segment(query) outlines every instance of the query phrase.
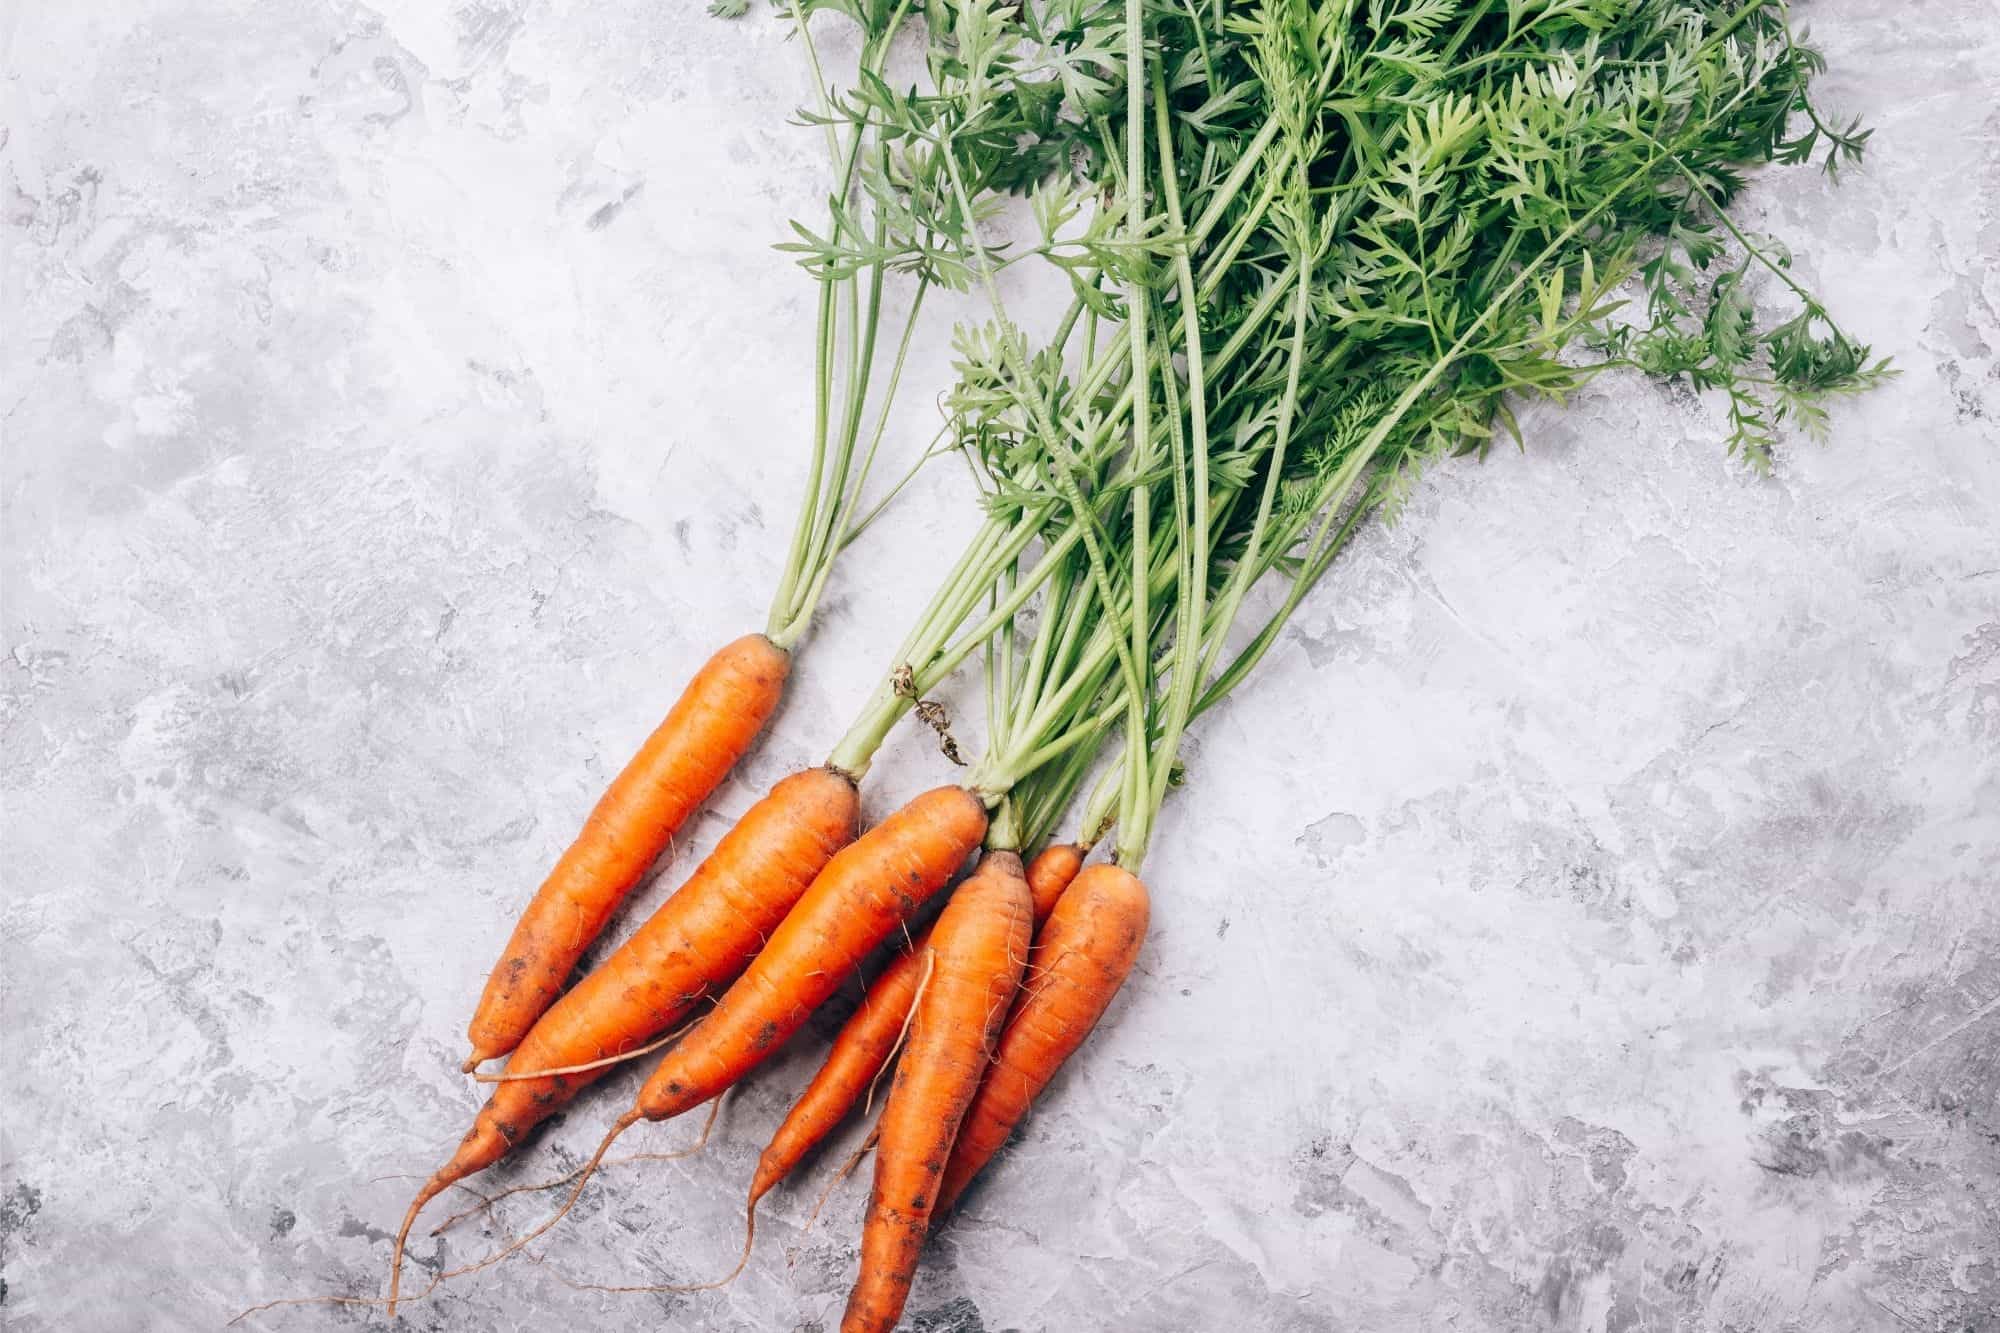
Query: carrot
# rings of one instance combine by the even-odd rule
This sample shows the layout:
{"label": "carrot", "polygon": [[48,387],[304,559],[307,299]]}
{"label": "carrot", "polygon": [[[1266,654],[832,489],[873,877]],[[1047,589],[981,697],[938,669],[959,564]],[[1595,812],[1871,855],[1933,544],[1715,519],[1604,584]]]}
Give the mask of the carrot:
{"label": "carrot", "polygon": [[527,906],[491,975],[467,1031],[472,1050],[464,1069],[513,1051],[562,990],[581,955],[595,939],[617,906],[640,880],[693,810],[710,794],[748,748],[778,702],[789,670],[790,654],[760,634],[750,634],[725,646],[700,669],[663,721],[597,802],[582,830]]}
{"label": "carrot", "polygon": [[[514,1052],[509,1065],[528,1072],[563,1068],[638,1046],[682,1017],[705,990],[728,981],[745,965],[841,848],[852,842],[858,817],[858,797],[853,781],[832,769],[818,768],[787,776],[745,814],[681,888],[627,941],[546,1013]],[[552,1115],[610,1067],[499,1084],[450,1160],[426,1181],[411,1204],[396,1239],[390,1297],[397,1293],[403,1245],[418,1213],[436,1194],[501,1159],[535,1125]]]}
{"label": "carrot", "polygon": [[623,1123],[671,1118],[697,1106],[730,1087],[781,1045],[871,952],[933,894],[948,883],[985,833],[984,805],[963,787],[945,786],[920,795],[834,857],[743,974],[684,1041],[662,1058]]}
{"label": "carrot", "polygon": [[545,1222],[477,1266],[483,1267],[514,1253],[558,1223],[574,1205],[613,1142],[634,1123],[676,1117],[728,1089],[782,1045],[865,957],[952,877],[983,838],[987,824],[984,804],[964,787],[946,786],[920,795],[833,856],[747,968],[715,1005],[659,1063],[640,1091],[635,1106],[611,1125],[562,1207]]}
{"label": "carrot", "polygon": [[[864,1090],[876,1080],[905,1029],[922,973],[922,956],[929,939],[928,931],[886,967],[870,988],[860,1006],[835,1039],[824,1062],[761,1154],[748,1198],[751,1209],[794,1168],[801,1159],[844,1119]],[[1043,850],[1028,868],[1027,877],[1035,923],[1044,920],[1081,865],[1081,852],[1073,846],[1058,843]]]}
{"label": "carrot", "polygon": [[1049,917],[1060,898],[1080,871],[1085,850],[1075,845],[1058,843],[1047,846],[1027,867],[1027,883],[1031,894],[1034,924],[1038,930]]}
{"label": "carrot", "polygon": [[1132,969],[1145,936],[1149,917],[1148,893],[1138,877],[1113,864],[1097,864],[1083,871],[1058,902],[1030,956],[1027,981],[1000,1038],[994,1059],[965,1117],[944,1171],[938,1209],[948,1212],[973,1177],[1002,1146],[1038,1094],[1091,1031]]}
{"label": "carrot", "polygon": [[862,1238],[860,1271],[843,1315],[842,1333],[891,1333],[906,1302],[950,1147],[976,1091],[1023,971],[1031,935],[1032,903],[1018,856],[1009,851],[989,852],[978,871],[953,896],[937,922],[925,954],[930,975],[915,1010],[908,1043],[879,1122],[874,1184]]}

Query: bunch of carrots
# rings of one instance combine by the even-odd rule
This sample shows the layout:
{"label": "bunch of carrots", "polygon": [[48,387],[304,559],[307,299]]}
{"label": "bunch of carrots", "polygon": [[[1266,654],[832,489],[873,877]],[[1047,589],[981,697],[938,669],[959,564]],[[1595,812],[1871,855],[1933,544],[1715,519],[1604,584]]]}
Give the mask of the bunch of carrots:
{"label": "bunch of carrots", "polygon": [[[1147,933],[1151,894],[1139,876],[1190,725],[1247,679],[1300,603],[1371,516],[1393,516],[1423,466],[1518,431],[1512,403],[1564,396],[1612,368],[1684,378],[1726,400],[1730,446],[1762,468],[1784,428],[1823,429],[1827,401],[1889,374],[1795,281],[1777,243],[1744,233],[1728,212],[1749,166],[1857,159],[1866,134],[1826,123],[1805,96],[1818,64],[1781,3],[1680,0],[1269,0],[1196,6],[1159,0],[793,0],[788,10],[820,93],[803,118],[825,135],[833,175],[827,218],[787,243],[819,290],[814,422],[803,502],[766,629],[729,642],[703,667],[605,794],[514,927],[469,1024],[467,1072],[507,1059],[463,1141],[413,1198],[395,1239],[386,1304],[394,1313],[407,1235],[434,1197],[501,1160],[617,1063],[658,1053],[658,1063],[546,1223],[438,1283],[515,1253],[563,1219],[625,1128],[715,1106],[873,961],[875,979],[761,1154],[747,1191],[744,1261],[752,1258],[756,1206],[895,1069],[871,1134],[875,1176],[844,1331],[894,1328],[928,1236],[1087,1037],[1132,972]],[[754,743],[778,701],[837,560],[894,498],[865,499],[925,296],[938,288],[970,303],[935,455],[963,457],[981,491],[979,521],[825,763],[773,785],[656,911],[581,979],[575,968],[679,829]],[[885,738],[912,713],[966,772],[861,831],[860,789]],[[1033,338],[1006,310],[1000,275],[1022,262],[1055,266],[1073,294],[1052,332]],[[976,657],[985,679],[984,748],[969,761],[934,691]],[[820,9],[860,29],[847,87],[829,82],[812,29]],[[1029,193],[1036,236],[1004,246],[997,235],[1006,195]]]}

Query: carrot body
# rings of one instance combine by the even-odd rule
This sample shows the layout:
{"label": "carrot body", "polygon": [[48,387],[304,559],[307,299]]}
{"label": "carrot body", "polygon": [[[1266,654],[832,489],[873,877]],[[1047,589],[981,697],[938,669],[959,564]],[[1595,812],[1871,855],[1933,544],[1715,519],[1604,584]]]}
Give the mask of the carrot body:
{"label": "carrot body", "polygon": [[579,958],[694,809],[712,792],[750,745],[779,700],[789,669],[789,654],[758,633],[727,644],[701,668],[666,717],[600,798],[580,833],[527,906],[488,981],[468,1031],[472,1049],[466,1068],[513,1051],[564,987]]}
{"label": "carrot body", "polygon": [[636,1106],[620,1126],[642,1118],[658,1120],[681,1114],[727,1089],[787,1040],[882,940],[953,876],[984,835],[986,820],[983,804],[963,787],[947,786],[922,794],[835,855],[741,976],[702,1020],[665,1056],[640,1091]]}
{"label": "carrot body", "polygon": [[1026,963],[1031,933],[1032,900],[1017,855],[1002,851],[987,854],[978,872],[960,887],[939,917],[924,956],[926,976],[911,1024],[909,1039],[880,1120],[874,1183],[862,1240],[860,1272],[844,1313],[841,1333],[891,1333],[907,1299],[952,1142],[977,1089]]}
{"label": "carrot body", "polygon": [[1037,929],[1048,919],[1061,896],[1077,876],[1082,866],[1083,850],[1071,844],[1051,844],[1035,857],[1028,867],[1026,877],[1031,896],[1034,922]]}
{"label": "carrot body", "polygon": [[[860,802],[850,778],[820,767],[786,777],[744,815],[694,873],[633,936],[547,1011],[513,1053],[510,1065],[528,1071],[566,1067],[635,1048],[680,1019],[706,990],[726,982],[741,970],[838,851],[853,840]],[[397,1269],[404,1239],[421,1208],[442,1190],[498,1161],[533,1127],[560,1109],[610,1068],[580,1073],[499,1083],[450,1161],[427,1180],[410,1207],[397,1242]]]}
{"label": "carrot body", "polygon": [[[880,1073],[905,1027],[921,979],[923,952],[930,938],[927,931],[886,967],[871,986],[862,1003],[836,1037],[821,1068],[798,1099],[760,1157],[749,1195],[752,1208],[840,1123]],[[1026,875],[1035,923],[1044,921],[1081,865],[1081,852],[1074,847],[1061,844],[1048,847],[1031,863]]]}
{"label": "carrot body", "polygon": [[1145,938],[1149,915],[1148,894],[1141,880],[1121,868],[1102,864],[1084,870],[1057,903],[1030,956],[1027,981],[1000,1038],[993,1061],[963,1121],[943,1176],[938,1209],[948,1211],[975,1175],[1003,1145],[1032,1102],[1091,1031],[1130,972]]}

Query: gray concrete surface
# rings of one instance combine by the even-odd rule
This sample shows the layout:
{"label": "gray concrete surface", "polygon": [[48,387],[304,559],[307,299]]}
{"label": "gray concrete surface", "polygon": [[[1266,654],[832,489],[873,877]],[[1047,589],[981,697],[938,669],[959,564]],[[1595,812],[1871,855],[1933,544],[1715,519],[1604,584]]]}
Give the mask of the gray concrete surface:
{"label": "gray concrete surface", "polygon": [[[456,1066],[466,1013],[514,910],[695,660],[761,618],[796,489],[809,341],[807,287],[765,244],[823,188],[816,139],[784,122],[803,89],[796,52],[766,13],[729,25],[648,0],[99,0],[6,6],[4,338],[4,1175],[0,1324],[24,1330],[204,1329],[268,1297],[380,1291],[395,1215],[476,1105]],[[1905,372],[1759,481],[1721,457],[1715,405],[1630,379],[1600,383],[1567,413],[1533,412],[1528,451],[1438,470],[1397,528],[1370,533],[1238,703],[1202,726],[1150,868],[1159,902],[1143,973],[923,1269],[909,1327],[927,1330],[2000,1330],[2000,570],[2000,14],[1989,0],[1805,6],[1831,61],[1827,99],[1877,126],[1870,163],[1836,187],[1806,171],[1760,182],[1746,216],[1799,241],[1799,268]],[[863,1187],[851,1180],[804,1229],[824,1175],[773,1200],[751,1269],[724,1294],[617,1298],[565,1283],[703,1279],[731,1263],[748,1164],[813,1056],[808,1042],[742,1092],[703,1157],[623,1168],[535,1254],[408,1309],[410,1329],[828,1329],[850,1280]],[[684,842],[683,867],[773,777],[824,752],[965,519],[960,478],[940,469],[845,571],[777,729]],[[499,1180],[535,1180],[594,1141],[632,1085],[591,1097]],[[928,746],[900,739],[867,796],[873,812],[948,772]],[[419,1264],[462,1263],[541,1210],[516,1199],[498,1226],[420,1243]],[[380,1323],[368,1308],[315,1306],[259,1315],[274,1330]],[[943,382],[943,310],[912,382]],[[904,449],[928,433],[927,389],[896,432]]]}

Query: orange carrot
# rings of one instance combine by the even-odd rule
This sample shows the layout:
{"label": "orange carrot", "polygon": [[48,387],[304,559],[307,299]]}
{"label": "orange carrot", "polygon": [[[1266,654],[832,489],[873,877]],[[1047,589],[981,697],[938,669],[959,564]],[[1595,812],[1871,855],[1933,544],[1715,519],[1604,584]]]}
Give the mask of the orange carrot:
{"label": "orange carrot", "polygon": [[842,1333],[891,1333],[906,1302],[950,1147],[976,1091],[1023,971],[1031,935],[1032,903],[1018,856],[1009,851],[989,852],[978,871],[952,897],[937,922],[924,954],[928,975],[913,1015],[908,1042],[879,1122],[874,1184],[862,1238],[860,1271],[843,1316]]}
{"label": "orange carrot", "polygon": [[[692,1109],[729,1088],[781,1046],[864,958],[952,877],[983,838],[987,822],[983,803],[964,787],[946,786],[921,794],[833,857],[749,965],[715,1005],[661,1061],[641,1089],[635,1106],[613,1123],[562,1207],[547,1221],[481,1263],[481,1268],[514,1253],[558,1223],[572,1208],[614,1140],[638,1120],[664,1120]],[[392,1275],[390,1315],[398,1282]]]}
{"label": "orange carrot", "polygon": [[1072,844],[1050,844],[1028,865],[1027,880],[1032,900],[1034,919],[1037,930],[1048,919],[1057,902],[1081,870],[1084,850]]}
{"label": "orange carrot", "polygon": [[[749,1194],[750,1209],[785,1177],[799,1161],[844,1119],[865,1090],[875,1081],[905,1029],[922,973],[922,955],[929,938],[926,932],[884,969],[833,1043],[825,1061],[762,1152]],[[1081,865],[1081,851],[1060,843],[1049,847],[1036,857],[1026,874],[1036,924],[1044,920]]]}
{"label": "orange carrot", "polygon": [[[747,812],[681,888],[627,941],[546,1013],[514,1052],[509,1065],[528,1072],[563,1068],[632,1049],[677,1022],[706,990],[725,983],[742,969],[842,847],[853,841],[858,815],[858,795],[851,779],[830,769],[818,768],[788,776]],[[580,1090],[608,1071],[609,1066],[582,1073],[499,1083],[450,1161],[427,1180],[410,1206],[396,1240],[390,1296],[396,1293],[405,1238],[421,1209],[441,1191],[499,1160],[534,1126],[566,1105]]]}
{"label": "orange carrot", "polygon": [[701,1105],[746,1075],[795,1033],[873,950],[956,874],[986,834],[986,807],[964,787],[939,787],[913,800],[835,856],[746,971],[680,1045],[667,1053],[641,1090],[629,1121],[662,1121]]}
{"label": "orange carrot", "polygon": [[920,795],[834,857],[743,974],[681,1044],[667,1054],[645,1084],[627,1121],[666,1119],[692,1109],[733,1085],[794,1033],[876,946],[954,876],[986,831],[984,805],[966,789],[948,785]]}
{"label": "orange carrot", "polygon": [[465,1069],[513,1051],[565,986],[577,961],[693,810],[711,793],[747,749],[778,702],[789,670],[790,655],[761,634],[749,634],[724,647],[701,668],[663,721],[598,801],[580,832],[523,913],[488,981],[467,1033],[472,1047]]}
{"label": "orange carrot", "polygon": [[1100,863],[1083,871],[1059,900],[1030,956],[1027,981],[998,1042],[995,1057],[964,1120],[944,1171],[938,1207],[949,1211],[970,1181],[1002,1145],[1065,1060],[1082,1044],[1132,969],[1145,937],[1149,916],[1148,894],[1140,879],[1118,866]]}

